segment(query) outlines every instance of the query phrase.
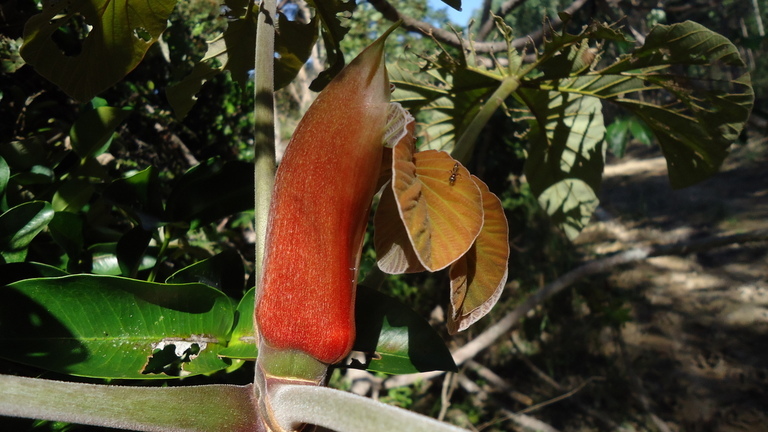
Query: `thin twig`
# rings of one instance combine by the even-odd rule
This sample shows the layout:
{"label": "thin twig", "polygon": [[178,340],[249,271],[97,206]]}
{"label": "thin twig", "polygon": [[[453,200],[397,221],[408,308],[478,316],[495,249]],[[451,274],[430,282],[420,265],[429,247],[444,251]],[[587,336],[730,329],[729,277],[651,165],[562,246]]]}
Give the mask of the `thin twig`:
{"label": "thin twig", "polygon": [[[751,232],[724,236],[716,236],[698,240],[677,243],[669,245],[646,246],[634,248],[614,255],[589,261],[577,268],[568,272],[529,296],[525,301],[459,349],[452,352],[455,363],[460,365],[473,358],[480,352],[492,345],[497,339],[516,327],[527,313],[551,297],[580,280],[589,276],[605,272],[620,265],[641,261],[653,257],[673,255],[683,255],[729,245],[768,241],[768,230],[759,230]],[[419,380],[428,379],[441,375],[443,372],[429,372],[424,374],[404,375],[391,378],[385,382],[385,389],[411,384]]]}
{"label": "thin twig", "polygon": [[[415,32],[428,36],[452,46],[461,48],[462,44],[458,36],[449,31],[436,27],[408,16],[401,13],[386,0],[369,0],[370,4],[383,15],[385,19],[395,22],[399,20],[403,21],[402,27],[408,31]],[[504,40],[500,42],[474,42],[474,48],[476,52],[486,53],[493,52],[505,52],[507,49],[507,44]],[[519,49],[524,47],[532,41],[540,42],[548,29],[544,28],[525,36],[513,40],[511,44],[514,48]],[[569,14],[573,14],[587,3],[589,0],[575,0],[570,6],[563,11]],[[551,20],[548,26],[556,28],[562,25],[562,20],[558,17]]]}

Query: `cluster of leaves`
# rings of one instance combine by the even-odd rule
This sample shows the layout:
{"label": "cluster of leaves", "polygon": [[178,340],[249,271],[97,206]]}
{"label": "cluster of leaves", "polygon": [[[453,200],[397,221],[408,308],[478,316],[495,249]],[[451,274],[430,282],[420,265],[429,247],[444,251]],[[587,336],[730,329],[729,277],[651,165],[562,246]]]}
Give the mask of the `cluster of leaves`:
{"label": "cluster of leaves", "polygon": [[[511,29],[498,22],[510,47],[502,62],[497,61],[492,69],[474,65],[475,61],[461,53],[457,58],[446,53],[425,59],[419,66],[422,74],[405,65],[394,71],[393,81],[398,87],[394,98],[419,115],[424,123],[422,148],[444,149],[461,159],[471,156],[480,131],[500,105],[515,120],[529,122],[525,174],[532,191],[554,222],[572,239],[586,225],[598,203],[597,195],[604,163],[606,129],[602,112],[603,102],[614,103],[637,116],[655,135],[668,161],[669,177],[673,187],[685,187],[707,178],[718,170],[730,146],[744,126],[754,100],[750,79],[736,48],[725,38],[693,22],[654,27],[642,46],[606,65],[601,64],[597,42],[605,40],[627,43],[628,39],[616,28],[595,22],[575,34],[549,29],[542,49],[531,63],[523,64],[521,53],[511,47]],[[663,92],[664,98],[657,103],[645,100],[643,96],[650,92]],[[562,19],[566,22],[571,18],[563,14]]]}
{"label": "cluster of leaves", "polygon": [[[131,161],[113,158],[123,144],[117,131],[147,112],[109,106],[104,99],[97,98],[79,108],[70,126],[63,119],[54,131],[24,129],[29,136],[5,143],[0,149],[0,232],[4,302],[1,358],[61,373],[87,377],[137,379],[180,377],[233,369],[256,357],[252,318],[254,292],[239,254],[206,241],[220,237],[212,224],[253,209],[254,172],[251,163],[210,158],[179,174],[156,167],[131,167]],[[136,14],[163,22],[171,11],[142,4],[138,9],[113,9],[110,16],[91,16],[91,11],[52,5],[28,23],[23,55],[45,77],[95,72],[94,62],[109,48],[91,35],[121,33]],[[455,368],[444,344],[423,319],[404,306],[369,290],[361,289],[359,314],[359,350],[378,354],[366,367],[391,373]],[[249,51],[252,65],[256,9],[246,9],[250,2],[227,2],[229,23],[221,39],[209,43],[208,52],[191,73],[166,93],[179,118],[189,113],[202,83],[224,69],[245,87],[249,61],[231,53]],[[279,39],[276,66],[284,82],[289,82],[307,58],[295,44],[300,43],[312,47],[323,21],[316,17],[307,23],[292,22],[280,14],[281,31],[294,36],[298,32],[309,36],[301,41],[287,37]],[[102,71],[100,80],[55,81],[74,98],[89,98],[136,66],[133,60]],[[137,29],[123,45],[133,46],[135,61],[140,60],[160,33],[150,26]],[[47,35],[64,29],[75,36],[75,50],[68,54]],[[342,37],[336,17],[322,33],[329,44]],[[67,57],[58,71],[48,67],[47,53]],[[409,346],[414,343],[429,349],[430,355],[410,355]],[[151,86],[132,89],[151,93]],[[109,56],[127,55],[109,51]]]}

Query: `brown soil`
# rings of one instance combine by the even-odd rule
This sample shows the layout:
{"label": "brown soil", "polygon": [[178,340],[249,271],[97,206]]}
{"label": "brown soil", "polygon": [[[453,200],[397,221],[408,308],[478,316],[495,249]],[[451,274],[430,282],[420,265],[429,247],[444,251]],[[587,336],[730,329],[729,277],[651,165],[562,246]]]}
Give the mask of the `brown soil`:
{"label": "brown soil", "polygon": [[[658,257],[613,271],[607,280],[612,290],[633,293],[632,319],[604,349],[621,351],[634,398],[645,420],[639,426],[674,431],[768,431],[768,242],[735,245],[684,256]],[[679,191],[669,188],[664,159],[641,146],[631,149],[629,156],[608,165],[602,191],[600,221],[591,225],[576,241],[587,254],[604,254],[650,243],[665,244],[723,234],[732,234],[768,228],[768,145],[764,137],[753,135],[747,145],[736,147],[719,174],[700,184]]]}

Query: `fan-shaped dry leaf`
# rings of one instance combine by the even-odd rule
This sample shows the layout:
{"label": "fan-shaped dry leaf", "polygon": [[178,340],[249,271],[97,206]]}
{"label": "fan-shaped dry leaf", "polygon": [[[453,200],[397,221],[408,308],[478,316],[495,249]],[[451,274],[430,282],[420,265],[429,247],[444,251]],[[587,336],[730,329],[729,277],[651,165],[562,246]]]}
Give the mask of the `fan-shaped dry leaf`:
{"label": "fan-shaped dry leaf", "polygon": [[509,253],[507,220],[500,201],[479,178],[472,176],[471,178],[481,190],[484,212],[484,223],[480,233],[469,251],[451,266],[449,274],[451,279],[451,314],[448,319],[448,330],[452,334],[465,329],[488,313],[498,300],[507,279]]}
{"label": "fan-shaped dry leaf", "polygon": [[409,155],[407,149],[397,144],[393,156],[393,177],[392,188],[395,194],[401,218],[421,264],[429,271],[436,271],[446,267],[455,261],[469,249],[477,236],[482,226],[482,203],[479,189],[471,180],[468,170],[444,152],[429,150]]}
{"label": "fan-shaped dry leaf", "polygon": [[374,244],[378,260],[377,265],[383,272],[392,274],[415,273],[425,271],[424,267],[420,262],[413,248],[400,215],[391,185],[387,184],[384,189],[374,217]]}

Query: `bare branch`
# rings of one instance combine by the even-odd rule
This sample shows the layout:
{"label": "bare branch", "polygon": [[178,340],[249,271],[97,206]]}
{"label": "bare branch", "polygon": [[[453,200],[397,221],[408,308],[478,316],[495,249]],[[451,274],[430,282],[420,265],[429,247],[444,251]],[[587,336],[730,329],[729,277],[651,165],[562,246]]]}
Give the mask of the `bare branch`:
{"label": "bare branch", "polygon": [[[401,13],[386,0],[369,0],[371,5],[388,20],[395,22],[399,20],[403,21],[402,27],[411,32],[417,32],[427,36],[432,37],[441,42],[455,47],[462,48],[462,44],[457,35],[449,31],[439,28],[405,15]],[[499,52],[503,52],[507,50],[506,42],[474,42],[473,46],[475,51],[480,53]],[[512,46],[518,50],[533,41],[538,44],[543,38],[546,30],[543,28],[538,31],[512,41]],[[571,15],[578,10],[588,2],[588,0],[576,0],[563,11]],[[558,16],[550,21],[550,25],[554,28],[558,28],[562,23]]]}
{"label": "bare branch", "polygon": [[[473,358],[480,352],[492,345],[497,339],[516,327],[527,313],[546,300],[578,281],[589,276],[605,272],[620,265],[644,260],[653,257],[675,255],[683,255],[729,245],[768,241],[768,230],[758,230],[752,232],[723,236],[716,236],[698,240],[677,243],[669,245],[645,246],[635,248],[610,256],[590,261],[564,274],[528,297],[525,301],[462,347],[452,352],[455,363],[459,365]],[[428,373],[396,376],[384,382],[386,389],[411,384],[419,380],[426,379],[441,375],[441,371]]]}
{"label": "bare branch", "polygon": [[[503,17],[522,4],[527,0],[507,0],[501,5],[494,14],[499,17]],[[494,20],[491,16],[482,18],[482,25],[476,36],[478,40],[485,40],[488,36],[494,27]]]}

